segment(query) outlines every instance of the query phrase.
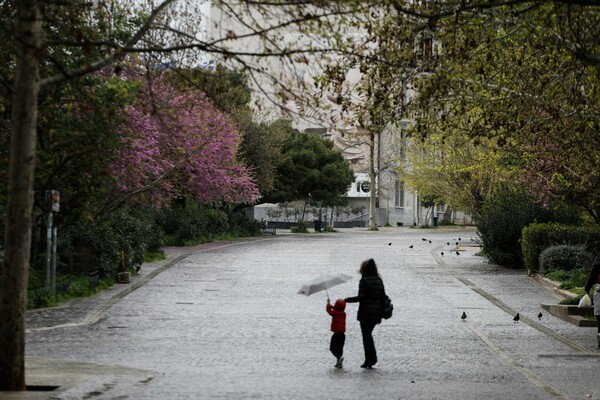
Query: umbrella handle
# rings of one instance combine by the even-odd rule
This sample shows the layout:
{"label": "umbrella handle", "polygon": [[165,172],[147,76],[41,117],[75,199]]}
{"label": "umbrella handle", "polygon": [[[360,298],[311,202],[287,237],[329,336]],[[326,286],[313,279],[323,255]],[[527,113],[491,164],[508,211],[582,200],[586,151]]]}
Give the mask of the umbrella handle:
{"label": "umbrella handle", "polygon": [[329,299],[328,289],[326,288],[327,299]]}

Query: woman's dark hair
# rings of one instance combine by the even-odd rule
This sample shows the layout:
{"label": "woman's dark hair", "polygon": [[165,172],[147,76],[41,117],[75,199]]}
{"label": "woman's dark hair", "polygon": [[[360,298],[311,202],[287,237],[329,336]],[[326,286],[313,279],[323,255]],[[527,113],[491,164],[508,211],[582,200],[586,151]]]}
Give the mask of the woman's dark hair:
{"label": "woman's dark hair", "polygon": [[377,276],[378,272],[377,267],[375,262],[372,258],[362,262],[360,268],[359,272],[364,276]]}

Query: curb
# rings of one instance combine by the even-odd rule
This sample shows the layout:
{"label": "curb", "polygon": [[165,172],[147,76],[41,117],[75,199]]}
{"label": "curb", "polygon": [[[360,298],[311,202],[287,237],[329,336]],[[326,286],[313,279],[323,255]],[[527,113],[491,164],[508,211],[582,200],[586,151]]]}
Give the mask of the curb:
{"label": "curb", "polygon": [[573,298],[579,296],[576,294],[559,288],[560,286],[560,282],[553,281],[549,279],[544,277],[537,273],[533,273],[533,278],[538,282],[544,286],[551,289],[558,295],[564,299]]}

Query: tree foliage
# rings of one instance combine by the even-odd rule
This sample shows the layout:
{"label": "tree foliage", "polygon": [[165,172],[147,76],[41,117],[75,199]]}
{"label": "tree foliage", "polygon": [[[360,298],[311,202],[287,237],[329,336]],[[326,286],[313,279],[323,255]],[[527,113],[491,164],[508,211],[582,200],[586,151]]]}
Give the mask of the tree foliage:
{"label": "tree foliage", "polygon": [[281,158],[281,154],[284,141],[291,130],[291,125],[283,120],[269,121],[261,121],[255,110],[250,106],[251,98],[251,91],[246,77],[241,71],[231,69],[218,65],[214,71],[202,69],[175,69],[169,72],[169,78],[181,91],[196,90],[201,90],[218,110],[228,115],[235,125],[241,137],[237,155],[242,162],[248,167],[261,195],[268,195],[273,188],[276,177],[276,166]]}
{"label": "tree foliage", "polygon": [[275,188],[268,200],[275,202],[286,202],[300,200],[315,202],[322,202],[326,205],[335,204],[337,200],[347,192],[348,187],[354,180],[354,175],[340,151],[334,149],[331,141],[325,140],[316,135],[295,132],[285,143],[283,152],[284,158],[277,166],[278,178],[275,182]]}
{"label": "tree foliage", "polygon": [[399,174],[408,186],[412,188],[422,195],[427,193],[444,198],[445,203],[454,208],[469,211],[474,211],[479,209],[484,201],[492,195],[499,185],[504,184],[515,174],[515,168],[511,168],[511,160],[506,152],[496,146],[494,142],[486,138],[475,140],[447,131],[434,131],[421,139],[413,138],[410,142],[410,149],[405,160],[400,160]]}
{"label": "tree foliage", "polygon": [[112,200],[121,201],[139,193],[148,193],[148,202],[156,204],[168,204],[170,200],[188,194],[201,203],[253,203],[258,197],[258,191],[247,169],[235,158],[240,140],[239,134],[229,119],[210,104],[204,93],[197,90],[178,92],[160,75],[150,81],[143,81],[136,102],[126,109],[126,115],[120,127],[121,136],[124,144],[119,155],[111,165],[111,173],[116,179],[118,192],[113,194]]}

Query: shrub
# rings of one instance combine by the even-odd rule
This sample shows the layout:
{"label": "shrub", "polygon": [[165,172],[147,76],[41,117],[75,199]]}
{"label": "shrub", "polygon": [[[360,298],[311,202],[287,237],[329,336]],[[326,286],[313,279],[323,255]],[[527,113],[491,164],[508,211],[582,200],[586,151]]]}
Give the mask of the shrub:
{"label": "shrub", "polygon": [[162,231],[156,227],[151,214],[147,213],[140,209],[134,210],[124,208],[103,217],[90,221],[82,221],[62,231],[59,237],[59,263],[67,274],[87,273],[91,271],[99,270],[104,277],[111,276],[122,268],[121,250],[123,252],[125,263],[125,268],[130,268],[135,265],[143,263],[143,258],[146,251],[162,247]]}
{"label": "shrub", "polygon": [[559,270],[568,271],[578,268],[583,268],[589,271],[593,260],[592,254],[586,251],[583,245],[555,245],[547,248],[542,251],[539,258],[539,267],[540,273],[545,275],[550,272]]}
{"label": "shrub", "polygon": [[299,222],[297,226],[292,227],[290,231],[293,233],[308,233],[307,225],[306,222]]}
{"label": "shrub", "polygon": [[600,246],[600,226],[583,226],[563,225],[555,223],[536,223],[530,225],[523,229],[521,243],[525,268],[532,274],[539,271],[539,258],[542,251],[551,246],[560,245],[580,245],[596,259],[598,259]]}
{"label": "shrub", "polygon": [[230,228],[233,234],[240,237],[248,236],[252,236],[259,235],[261,232],[262,223],[252,218],[247,215],[242,211],[232,211],[228,213],[228,215]]}
{"label": "shrub", "polygon": [[167,245],[183,246],[194,245],[198,243],[207,242],[227,236],[234,237],[259,235],[261,226],[260,222],[249,217],[241,210],[230,210],[201,205],[191,199],[185,199],[168,209],[162,209],[157,214],[157,223],[167,235]]}
{"label": "shrub", "polygon": [[502,189],[485,201],[477,216],[477,226],[482,242],[484,251],[490,261],[496,264],[512,267],[521,267],[523,263],[523,258],[519,244],[523,228],[534,222],[544,222],[557,221],[565,223],[578,223],[579,219],[576,213],[565,207],[560,207],[553,209],[544,208],[538,204],[526,193],[522,190]]}
{"label": "shrub", "polygon": [[167,244],[172,245],[182,246],[210,240],[214,237],[229,232],[230,227],[227,214],[223,211],[211,207],[203,206],[190,199],[187,199],[169,209],[162,209],[158,216],[158,223],[162,228],[169,239]]}

